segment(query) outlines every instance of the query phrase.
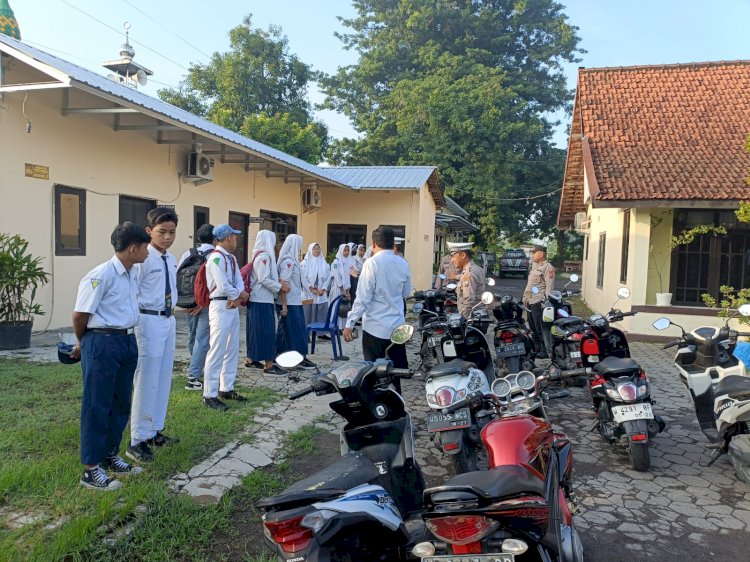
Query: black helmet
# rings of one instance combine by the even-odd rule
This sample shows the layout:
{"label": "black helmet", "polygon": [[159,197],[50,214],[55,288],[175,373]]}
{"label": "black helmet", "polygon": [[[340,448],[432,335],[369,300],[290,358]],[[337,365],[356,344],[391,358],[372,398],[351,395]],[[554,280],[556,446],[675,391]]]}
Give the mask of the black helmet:
{"label": "black helmet", "polygon": [[57,343],[58,353],[58,359],[61,363],[66,364],[74,364],[80,362],[80,356],[76,359],[72,358],[70,355],[75,348],[75,346],[61,341]]}

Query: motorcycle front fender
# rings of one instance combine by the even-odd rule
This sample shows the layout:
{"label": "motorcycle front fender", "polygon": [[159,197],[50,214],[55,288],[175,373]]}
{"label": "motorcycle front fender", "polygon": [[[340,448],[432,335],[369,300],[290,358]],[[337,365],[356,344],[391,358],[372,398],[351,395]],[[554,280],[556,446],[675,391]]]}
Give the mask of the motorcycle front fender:
{"label": "motorcycle front fender", "polygon": [[633,441],[633,436],[637,436],[646,435],[645,439],[640,438],[635,442],[644,443],[648,442],[648,427],[647,420],[630,420],[622,423],[622,429],[627,434],[630,441]]}

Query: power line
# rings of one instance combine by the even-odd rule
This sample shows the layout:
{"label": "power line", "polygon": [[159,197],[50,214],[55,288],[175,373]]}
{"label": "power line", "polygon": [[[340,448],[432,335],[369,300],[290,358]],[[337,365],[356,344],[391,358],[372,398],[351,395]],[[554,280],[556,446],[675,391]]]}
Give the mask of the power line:
{"label": "power line", "polygon": [[[76,10],[111,30],[119,34],[122,34],[122,32],[71,3],[66,0],[59,0],[63,3]],[[130,38],[130,41],[137,44],[160,57],[166,60],[188,72],[190,72],[188,68],[181,64],[155,50],[143,43],[134,39]]]}
{"label": "power line", "polygon": [[191,47],[201,54],[208,58],[210,61],[211,56],[203,51],[195,45],[167,27],[167,26],[163,24],[148,14],[140,8],[128,0],[122,0],[127,4],[164,29],[187,45]]}
{"label": "power line", "polygon": [[553,191],[548,192],[540,195],[533,196],[529,196],[518,198],[504,198],[492,199],[495,201],[501,201],[505,202],[514,201],[526,201],[543,198],[544,197],[548,197],[558,192],[562,191],[562,187]]}

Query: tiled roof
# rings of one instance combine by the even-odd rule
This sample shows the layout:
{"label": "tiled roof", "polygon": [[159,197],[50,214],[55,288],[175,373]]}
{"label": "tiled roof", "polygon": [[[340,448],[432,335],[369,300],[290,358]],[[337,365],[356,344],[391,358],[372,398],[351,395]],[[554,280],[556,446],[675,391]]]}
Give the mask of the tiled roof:
{"label": "tiled roof", "polygon": [[576,95],[563,191],[558,222],[560,226],[569,226],[576,211],[584,211],[583,172],[585,167],[594,206],[623,206],[632,201],[650,201],[660,205],[690,200],[732,201],[750,199],[750,189],[746,181],[750,173],[750,155],[744,148],[750,129],[750,60],[672,65],[590,69],[580,69]]}

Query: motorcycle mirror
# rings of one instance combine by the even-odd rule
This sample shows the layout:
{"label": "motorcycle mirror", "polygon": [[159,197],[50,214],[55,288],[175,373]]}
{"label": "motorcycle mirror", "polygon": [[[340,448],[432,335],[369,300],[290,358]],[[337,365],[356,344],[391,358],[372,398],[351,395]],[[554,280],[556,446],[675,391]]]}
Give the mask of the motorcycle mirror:
{"label": "motorcycle mirror", "polygon": [[668,328],[671,324],[670,320],[666,317],[662,317],[653,322],[652,326],[657,330],[664,330]]}
{"label": "motorcycle mirror", "polygon": [[414,332],[414,327],[408,324],[403,324],[394,329],[391,335],[390,340],[393,344],[402,345],[410,340]]}
{"label": "motorcycle mirror", "polygon": [[567,318],[571,315],[564,309],[560,309],[557,311],[559,316],[563,318]]}
{"label": "motorcycle mirror", "polygon": [[276,358],[276,363],[283,368],[291,368],[295,367],[302,362],[304,358],[299,352],[295,351],[291,351],[280,354]]}
{"label": "motorcycle mirror", "polygon": [[746,317],[750,316],[750,304],[745,304],[741,306],[740,306],[738,310],[739,314],[744,317]]}
{"label": "motorcycle mirror", "polygon": [[495,282],[494,278],[489,278],[486,280],[486,284],[490,286],[495,286],[496,282]]}
{"label": "motorcycle mirror", "polygon": [[618,290],[617,294],[620,299],[628,299],[630,296],[630,290],[626,287],[622,287]]}
{"label": "motorcycle mirror", "polygon": [[540,291],[538,287],[535,286],[531,288],[531,292],[534,294],[538,294]]}
{"label": "motorcycle mirror", "polygon": [[456,283],[448,283],[450,284],[446,285],[446,289],[451,291],[455,290],[457,286]]}
{"label": "motorcycle mirror", "polygon": [[491,390],[494,394],[500,398],[503,398],[507,396],[511,393],[511,383],[504,378],[499,378],[492,382]]}
{"label": "motorcycle mirror", "polygon": [[447,276],[445,274],[441,273],[436,276],[442,280],[448,279],[447,278]]}
{"label": "motorcycle mirror", "polygon": [[579,277],[578,275],[574,273],[575,274],[570,275],[570,281],[573,283],[575,283],[579,281]]}
{"label": "motorcycle mirror", "polygon": [[416,313],[420,313],[424,308],[424,305],[421,303],[414,303],[412,307],[412,312]]}
{"label": "motorcycle mirror", "polygon": [[486,305],[491,304],[494,300],[494,296],[491,292],[487,291],[488,292],[484,292],[481,296],[481,302]]}

